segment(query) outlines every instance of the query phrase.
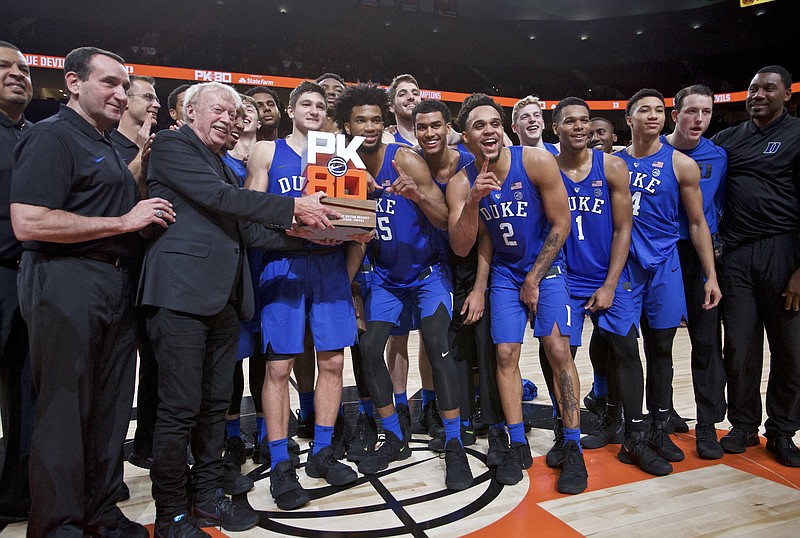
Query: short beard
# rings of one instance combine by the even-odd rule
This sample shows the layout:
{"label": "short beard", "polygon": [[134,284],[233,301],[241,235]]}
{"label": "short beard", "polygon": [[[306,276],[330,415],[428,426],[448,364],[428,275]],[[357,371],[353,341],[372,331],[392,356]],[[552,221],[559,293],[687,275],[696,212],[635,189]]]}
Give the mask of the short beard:
{"label": "short beard", "polygon": [[377,143],[372,146],[366,146],[362,144],[359,149],[359,153],[360,152],[367,154],[373,154],[377,153],[380,149],[382,145],[380,139]]}

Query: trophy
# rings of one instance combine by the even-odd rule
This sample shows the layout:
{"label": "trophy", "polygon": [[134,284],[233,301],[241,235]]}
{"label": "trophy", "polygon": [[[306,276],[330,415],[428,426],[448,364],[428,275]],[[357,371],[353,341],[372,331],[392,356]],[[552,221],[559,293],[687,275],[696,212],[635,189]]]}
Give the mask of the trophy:
{"label": "trophy", "polygon": [[344,134],[309,131],[307,148],[303,155],[303,167],[306,180],[305,194],[310,195],[323,190],[328,196],[321,199],[321,203],[329,206],[341,214],[342,218],[331,222],[335,228],[323,230],[312,228],[310,239],[326,239],[331,238],[346,241],[351,235],[369,233],[376,228],[376,201],[367,199],[368,181],[366,167],[356,151],[365,138],[357,135],[347,144]]}

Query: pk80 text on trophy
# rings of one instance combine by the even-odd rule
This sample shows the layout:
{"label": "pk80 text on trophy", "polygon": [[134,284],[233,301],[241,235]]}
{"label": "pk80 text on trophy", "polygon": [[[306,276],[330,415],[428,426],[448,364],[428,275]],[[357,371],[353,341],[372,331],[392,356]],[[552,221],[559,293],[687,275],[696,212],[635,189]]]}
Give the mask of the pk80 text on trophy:
{"label": "pk80 text on trophy", "polygon": [[356,151],[366,138],[356,135],[348,144],[343,134],[309,131],[307,148],[303,156],[304,167],[304,175],[306,179],[305,194],[310,195],[320,191],[326,192],[327,197],[321,199],[321,203],[330,206],[342,215],[341,219],[332,222],[335,228],[324,230],[305,228],[311,230],[310,239],[326,239],[330,238],[346,241],[350,236],[372,232],[376,226],[376,201],[367,199],[368,189],[368,175],[366,167]]}

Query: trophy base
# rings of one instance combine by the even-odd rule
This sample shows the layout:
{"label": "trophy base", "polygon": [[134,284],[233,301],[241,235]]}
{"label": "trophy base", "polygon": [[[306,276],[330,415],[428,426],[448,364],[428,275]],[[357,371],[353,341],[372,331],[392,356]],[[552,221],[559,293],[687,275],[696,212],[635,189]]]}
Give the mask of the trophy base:
{"label": "trophy base", "polygon": [[351,236],[368,233],[374,230],[376,226],[376,201],[368,200],[345,198],[325,197],[320,200],[321,203],[333,209],[342,215],[341,219],[330,221],[334,228],[323,230],[302,226],[306,230],[310,230],[312,234],[305,239],[332,239],[347,241]]}

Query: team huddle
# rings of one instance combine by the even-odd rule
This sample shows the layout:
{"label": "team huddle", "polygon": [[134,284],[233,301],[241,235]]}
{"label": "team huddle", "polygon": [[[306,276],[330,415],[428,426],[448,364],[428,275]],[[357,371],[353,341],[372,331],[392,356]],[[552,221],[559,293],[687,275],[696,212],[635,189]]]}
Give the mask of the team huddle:
{"label": "team huddle", "polygon": [[[204,536],[203,525],[241,532],[257,524],[259,515],[227,498],[254,487],[240,469],[246,457],[239,416],[244,385],[241,359],[250,357],[250,387],[258,415],[253,460],[269,467],[270,491],[279,509],[292,510],[311,502],[298,477],[300,446],[290,436],[289,385],[293,372],[300,395],[297,436],[311,440],[303,471],[310,477],[343,487],[409,457],[412,430],[430,435],[429,449],[445,454],[445,487],[458,491],[471,487],[474,476],[464,447],[488,434],[487,464],[499,484],[516,485],[533,462],[523,417],[520,354],[528,325],[539,342],[540,363],[552,400],[555,441],[544,461],[559,472],[557,490],[572,495],[585,491],[591,478],[582,451],[620,443],[618,460],[660,477],[686,456],[669,435],[688,428],[672,406],[672,344],[678,327],[686,322],[692,343],[692,375],[697,407],[697,456],[713,460],[758,444],[761,415],[759,384],[764,327],[774,355],[767,397],[766,446],[782,465],[800,466],[800,452],[791,440],[800,423],[800,181],[800,123],[783,109],[791,94],[791,76],[778,65],[759,70],[747,92],[748,121],[705,139],[715,97],[706,85],[689,86],[676,94],[672,115],[675,131],[663,136],[667,111],[663,95],[643,88],[628,100],[625,113],[632,144],[616,149],[612,122],[592,115],[586,101],[568,96],[551,109],[556,146],[542,141],[545,123],[539,99],[529,96],[514,105],[510,123],[521,144],[513,146],[504,129],[506,111],[489,96],[476,92],[463,101],[455,120],[445,102],[421,98],[415,78],[400,74],[387,89],[362,84],[349,86],[332,72],[297,86],[289,95],[290,136],[277,138],[282,106],[275,91],[258,87],[240,96],[233,87],[211,82],[177,88],[168,102],[176,127],[149,135],[159,104],[152,79],[125,75],[117,56],[88,47],[64,66],[71,98],[59,115],[77,125],[70,106],[95,107],[93,79],[122,88],[130,102],[110,139],[124,165],[130,208],[107,208],[116,216],[141,208],[139,222],[123,232],[144,231],[136,253],[109,230],[70,239],[37,228],[39,205],[81,213],[82,193],[61,206],[43,193],[41,151],[52,151],[57,122],[35,127],[18,145],[11,195],[11,221],[25,249],[20,266],[20,304],[33,342],[65,338],[44,333],[39,284],[59,259],[119,268],[140,257],[131,294],[141,312],[138,337],[130,322],[127,346],[137,337],[140,355],[139,420],[131,463],[151,469],[157,536]],[[376,200],[376,230],[342,240],[310,240],[310,229],[329,229],[340,215],[305,192],[303,155],[313,130],[364,138],[356,152],[369,175],[369,198]],[[108,446],[104,497],[79,516],[50,517],[40,513],[53,491],[41,493],[32,479],[31,530],[42,535],[67,522],[83,529],[112,527],[125,536],[145,536],[115,508],[122,485],[119,443]],[[412,418],[407,398],[408,333],[419,329],[422,407]],[[580,432],[581,390],[574,356],[586,343],[595,379],[583,402],[599,419],[593,432]],[[345,348],[350,348],[359,399],[359,416],[346,418],[341,401]],[[92,125],[100,134],[114,124],[106,109]],[[719,441],[715,426],[726,414],[734,428]],[[57,249],[48,244],[91,242],[91,249]],[[83,192],[81,179],[63,180],[65,191]],[[590,343],[581,341],[586,318],[594,324]],[[133,113],[133,98],[143,95],[147,104]],[[646,357],[646,373],[638,349],[641,335]],[[187,475],[187,449],[195,460]]]}

